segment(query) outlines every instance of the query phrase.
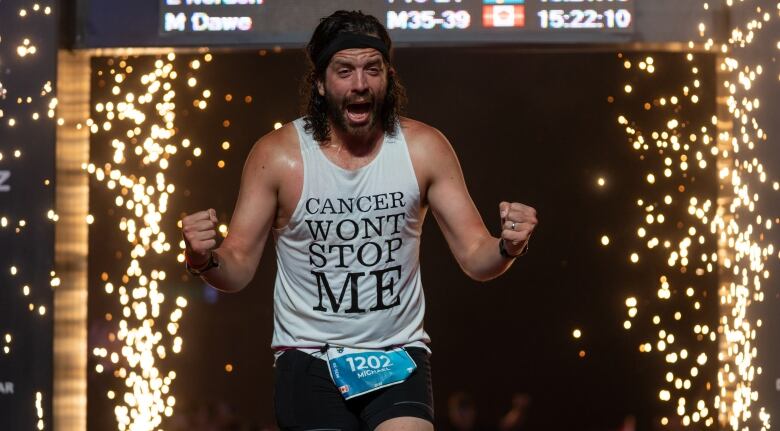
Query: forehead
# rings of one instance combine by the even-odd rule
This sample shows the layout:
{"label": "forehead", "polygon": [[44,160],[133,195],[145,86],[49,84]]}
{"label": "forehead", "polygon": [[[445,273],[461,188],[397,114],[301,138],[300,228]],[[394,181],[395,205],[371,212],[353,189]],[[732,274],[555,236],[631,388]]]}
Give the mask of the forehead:
{"label": "forehead", "polygon": [[331,62],[339,61],[356,62],[365,62],[377,60],[382,60],[382,54],[377,50],[373,48],[349,48],[351,49],[346,49],[336,52],[331,59]]}

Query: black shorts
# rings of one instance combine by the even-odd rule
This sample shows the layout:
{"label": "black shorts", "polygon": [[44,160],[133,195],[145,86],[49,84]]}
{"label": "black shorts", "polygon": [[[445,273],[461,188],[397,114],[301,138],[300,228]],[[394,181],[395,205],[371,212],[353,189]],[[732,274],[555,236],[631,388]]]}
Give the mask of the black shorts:
{"label": "black shorts", "polygon": [[430,364],[427,350],[420,348],[407,348],[408,352],[417,365],[417,369],[404,382],[347,400],[343,398],[330,377],[326,361],[297,350],[288,350],[277,359],[275,371],[275,392],[274,397],[276,417],[279,428],[283,430],[340,430],[344,431],[361,430],[373,430],[380,424],[389,419],[399,417],[417,417],[433,423],[434,413]]}

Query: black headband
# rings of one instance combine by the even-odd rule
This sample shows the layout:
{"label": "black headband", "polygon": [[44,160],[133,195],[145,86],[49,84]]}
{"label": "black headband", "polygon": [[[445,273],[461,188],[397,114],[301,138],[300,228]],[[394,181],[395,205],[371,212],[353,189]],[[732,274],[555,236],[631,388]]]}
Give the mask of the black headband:
{"label": "black headband", "polygon": [[373,48],[380,52],[385,59],[389,61],[389,55],[388,48],[382,40],[376,37],[358,33],[339,33],[326,47],[319,55],[316,60],[315,65],[317,70],[322,70],[329,62],[332,56],[339,51],[352,48]]}

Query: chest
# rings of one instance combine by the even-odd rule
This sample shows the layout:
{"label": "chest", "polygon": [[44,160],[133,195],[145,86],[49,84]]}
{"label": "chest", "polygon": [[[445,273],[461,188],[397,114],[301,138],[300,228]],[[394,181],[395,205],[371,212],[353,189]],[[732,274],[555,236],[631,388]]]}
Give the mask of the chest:
{"label": "chest", "polygon": [[[303,156],[299,154],[286,165],[282,180],[278,189],[276,218],[274,224],[276,228],[287,226],[297,207],[309,205],[309,210],[328,211],[335,213],[344,210],[345,205],[355,211],[369,209],[383,209],[398,205],[402,191],[388,187],[376,186],[398,182],[419,188],[419,204],[421,210],[427,207],[426,195],[427,181],[413,155],[409,155],[413,172],[406,174],[409,170],[384,166],[380,173],[372,165],[377,154],[372,157],[348,157],[330,154],[326,150],[318,155],[313,153],[307,156],[309,167],[304,163]],[[348,181],[354,177],[358,180],[352,182],[369,181],[374,183],[374,193],[363,193]],[[303,190],[307,170],[309,176],[307,190]],[[322,173],[314,172],[313,169],[324,169],[333,171]],[[311,162],[314,157],[322,157],[319,164]],[[365,175],[351,174],[369,168]],[[316,190],[317,197],[312,195],[311,190]],[[372,179],[372,174],[380,176]],[[403,174],[404,178],[394,178]]]}

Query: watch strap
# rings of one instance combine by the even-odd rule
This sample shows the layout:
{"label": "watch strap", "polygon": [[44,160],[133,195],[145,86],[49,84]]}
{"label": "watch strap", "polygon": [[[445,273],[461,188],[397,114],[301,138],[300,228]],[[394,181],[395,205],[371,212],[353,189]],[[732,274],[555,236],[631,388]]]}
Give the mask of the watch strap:
{"label": "watch strap", "polygon": [[522,250],[517,254],[513,255],[508,253],[505,247],[505,243],[502,237],[499,241],[499,252],[502,257],[509,259],[513,259],[523,255],[527,253],[528,247],[528,241],[526,241],[524,246]]}
{"label": "watch strap", "polygon": [[219,267],[219,263],[216,257],[216,254],[210,251],[208,259],[205,263],[199,266],[192,266],[189,262],[185,254],[185,267],[187,271],[191,274],[195,276],[200,276],[205,272],[215,267]]}

